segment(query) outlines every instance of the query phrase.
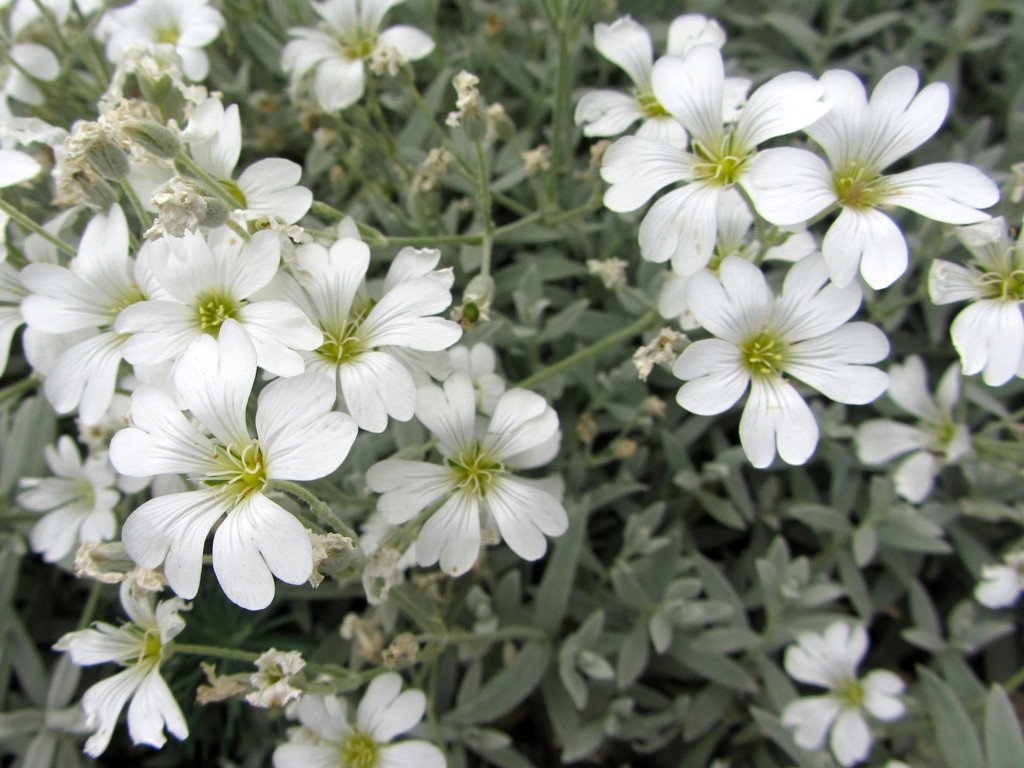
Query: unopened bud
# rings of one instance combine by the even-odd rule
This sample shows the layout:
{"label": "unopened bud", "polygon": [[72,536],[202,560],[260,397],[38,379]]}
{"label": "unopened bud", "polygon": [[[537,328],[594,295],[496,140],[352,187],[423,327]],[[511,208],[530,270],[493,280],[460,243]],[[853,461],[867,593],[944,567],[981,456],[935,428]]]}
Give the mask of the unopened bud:
{"label": "unopened bud", "polygon": [[212,229],[224,225],[228,218],[230,211],[226,204],[218,198],[208,197],[202,198],[206,203],[206,214],[202,221],[202,225]]}
{"label": "unopened bud", "polygon": [[102,179],[96,179],[93,184],[83,183],[79,185],[79,190],[91,207],[101,210],[108,210],[110,206],[118,202],[119,196],[110,185]]}
{"label": "unopened bud", "polygon": [[105,136],[96,136],[84,153],[85,158],[94,171],[102,178],[112,181],[119,181],[127,177],[130,170],[129,162],[126,154],[122,148],[110,138]]}
{"label": "unopened bud", "polygon": [[151,153],[161,158],[172,159],[181,151],[181,143],[175,132],[153,120],[128,120],[122,127],[122,133]]}

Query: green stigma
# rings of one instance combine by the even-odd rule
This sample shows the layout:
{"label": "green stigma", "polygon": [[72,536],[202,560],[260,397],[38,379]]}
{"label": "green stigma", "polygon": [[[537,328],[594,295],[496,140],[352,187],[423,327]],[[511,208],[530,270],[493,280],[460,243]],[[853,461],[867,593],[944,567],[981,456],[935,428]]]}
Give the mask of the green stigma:
{"label": "green stigma", "polygon": [[770,331],[766,330],[749,339],[739,346],[741,357],[741,362],[752,375],[766,377],[770,376],[774,377],[781,376],[787,343],[772,335]]}
{"label": "green stigma", "polygon": [[243,302],[237,303],[231,299],[222,295],[215,289],[211,289],[208,293],[201,295],[197,301],[197,316],[199,327],[201,331],[216,337],[222,324],[228,319],[237,319],[237,313],[240,306]]}
{"label": "green stigma", "polygon": [[882,202],[883,197],[879,187],[880,175],[861,164],[855,162],[848,164],[845,168],[833,171],[833,188],[840,203],[844,206],[858,210],[864,210],[876,207]]}
{"label": "green stigma", "polygon": [[219,469],[207,473],[203,484],[212,487],[221,487],[228,493],[236,496],[241,499],[253,492],[260,492],[267,483],[267,465],[258,441],[253,440],[244,445],[216,446],[213,459]]}
{"label": "green stigma", "polygon": [[735,145],[734,136],[731,132],[723,138],[718,147],[706,146],[698,141],[691,142],[692,151],[701,159],[692,166],[696,179],[715,186],[730,187],[737,183],[747,169],[755,154]]}
{"label": "green stigma", "polygon": [[340,750],[341,766],[345,768],[373,768],[379,764],[379,746],[370,735],[357,730],[342,743]]}
{"label": "green stigma", "polygon": [[644,116],[648,118],[659,117],[667,117],[671,114],[662,106],[653,93],[638,93],[636,96],[637,101]]}
{"label": "green stigma", "polygon": [[466,491],[478,497],[485,497],[497,478],[506,473],[503,465],[485,452],[478,441],[473,446],[456,457],[447,459],[447,463],[453,474],[453,480],[457,489]]}
{"label": "green stigma", "polygon": [[861,707],[865,699],[865,692],[861,683],[854,678],[849,678],[840,682],[833,692],[834,696],[838,699],[844,708],[852,709]]}

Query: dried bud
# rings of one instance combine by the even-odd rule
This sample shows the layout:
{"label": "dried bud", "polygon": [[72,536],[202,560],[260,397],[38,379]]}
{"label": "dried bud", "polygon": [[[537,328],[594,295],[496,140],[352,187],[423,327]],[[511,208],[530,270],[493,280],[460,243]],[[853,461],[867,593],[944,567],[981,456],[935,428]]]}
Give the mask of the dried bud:
{"label": "dried bud", "polygon": [[351,538],[337,533],[319,534],[307,530],[312,544],[313,562],[313,570],[309,579],[310,583],[314,588],[319,586],[327,575],[333,575],[344,571],[352,562],[355,556],[355,544]]}
{"label": "dried bud", "polygon": [[118,583],[125,580],[129,574],[135,570],[135,564],[127,554],[121,542],[100,543],[92,541],[87,541],[80,546],[76,554],[73,569],[74,574],[80,578],[89,577],[104,583]]}
{"label": "dried bud", "polygon": [[446,119],[446,124],[452,127],[462,126],[470,140],[474,142],[482,141],[486,137],[487,131],[487,114],[485,101],[475,86],[480,82],[478,77],[466,71],[462,71],[453,78],[453,86],[457,92],[456,111],[450,113]]}
{"label": "dried bud", "polygon": [[259,671],[251,675],[250,682],[257,690],[247,695],[246,699],[252,705],[265,708],[274,707],[282,707],[290,701],[301,697],[303,691],[291,684],[294,677],[300,673],[306,664],[299,651],[282,652],[272,648],[260,656],[255,663]]}

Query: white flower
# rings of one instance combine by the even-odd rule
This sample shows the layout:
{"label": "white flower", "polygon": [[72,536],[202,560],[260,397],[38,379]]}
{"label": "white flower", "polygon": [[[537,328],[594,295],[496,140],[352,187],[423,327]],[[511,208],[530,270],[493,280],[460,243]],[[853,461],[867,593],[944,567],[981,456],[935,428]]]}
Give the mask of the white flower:
{"label": "white flower", "polygon": [[309,321],[300,309],[287,302],[252,300],[253,295],[268,285],[277,273],[280,261],[280,242],[275,231],[258,232],[246,243],[226,226],[210,231],[208,241],[199,233],[185,232],[182,238],[165,237],[142,245],[157,280],[166,292],[166,298],[141,302],[129,307],[118,316],[115,327],[118,333],[134,335],[124,343],[123,355],[130,363],[151,365],[179,356],[194,338],[204,335],[216,336],[225,321],[231,319],[239,322],[256,347],[258,365],[276,376],[295,376],[306,367],[298,350],[313,350],[323,342],[323,336]]}
{"label": "white flower", "polygon": [[10,349],[14,334],[23,323],[23,319],[20,308],[20,303],[25,296],[26,292],[20,280],[18,272],[9,264],[0,259],[0,377],[4,374],[9,358]]}
{"label": "white flower", "polygon": [[863,626],[850,627],[841,621],[828,626],[823,634],[800,633],[796,644],[787,650],[784,663],[787,673],[797,681],[830,689],[827,695],[802,698],[788,704],[782,712],[782,725],[795,728],[794,739],[797,745],[806,750],[820,750],[824,745],[826,736],[831,728],[830,749],[842,766],[851,766],[866,759],[873,741],[863,710],[880,720],[891,721],[900,718],[905,712],[905,706],[898,697],[904,690],[904,682],[892,672],[881,670],[871,671],[863,680],[858,680],[856,670],[868,648],[867,634]]}
{"label": "white flower", "polygon": [[30,328],[49,334],[67,335],[69,343],[46,376],[44,392],[56,411],[66,413],[77,407],[83,423],[92,424],[99,420],[109,407],[114,391],[126,336],[114,331],[115,320],[123,308],[146,299],[154,287],[144,260],[133,260],[129,254],[128,225],[120,206],[112,205],[107,215],[98,214],[91,219],[80,242],[77,255],[66,268],[53,264],[28,264],[19,275],[23,285],[31,294],[21,304],[22,315]]}
{"label": "white flower", "polygon": [[290,29],[289,33],[294,39],[285,45],[282,55],[282,66],[291,76],[293,90],[308,72],[315,69],[315,93],[320,106],[326,111],[340,110],[352,105],[362,96],[365,86],[364,60],[381,57],[381,49],[391,49],[387,56],[390,60],[417,61],[433,52],[435,44],[427,34],[411,26],[398,25],[379,32],[381,21],[388,10],[403,0],[327,0],[312,3],[313,10],[323,19],[319,29],[300,27]]}
{"label": "white flower", "polygon": [[0,78],[4,79],[0,92],[0,116],[9,117],[10,113],[7,102],[8,98],[34,106],[42,106],[45,102],[44,94],[34,81],[52,82],[60,75],[60,64],[56,56],[50,49],[36,43],[15,43],[6,53],[13,65],[0,64]]}
{"label": "white flower", "polygon": [[830,107],[819,100],[824,88],[806,73],[783,73],[755,90],[734,124],[724,125],[725,77],[721,52],[713,45],[697,45],[682,58],[667,56],[656,62],[651,81],[658,101],[691,135],[690,151],[658,141],[637,136],[621,138],[605,152],[601,174],[611,185],[604,197],[605,206],[617,212],[634,211],[665,185],[683,181],[686,185],[663,196],[650,208],[641,225],[639,237],[643,258],[657,262],[671,260],[674,271],[689,275],[704,267],[712,256],[718,227],[717,202],[721,191],[735,185],[746,188],[750,166],[760,142],[800,129],[821,117]]}
{"label": "white flower", "polygon": [[956,229],[957,237],[974,256],[968,267],[941,260],[934,260],[929,275],[929,292],[933,302],[939,305],[967,300],[972,302],[956,316],[950,330],[953,343],[960,356],[964,374],[973,375],[980,372],[985,383],[991,386],[1003,385],[1014,376],[1024,376],[1024,317],[1021,310],[1024,294],[1024,243],[1009,239],[1004,219],[999,218]]}
{"label": "white flower", "polygon": [[69,554],[80,542],[112,540],[119,525],[114,510],[121,496],[115,487],[116,477],[105,453],[91,456],[83,463],[78,448],[69,436],[63,435],[55,446],[46,446],[44,452],[47,463],[55,478],[24,478],[20,480],[21,493],[17,497],[18,504],[29,510],[48,513],[34,525],[30,534],[30,541],[33,551],[42,553],[46,562],[54,562]]}
{"label": "white flower", "polygon": [[[753,263],[762,259],[795,262],[817,251],[817,244],[811,234],[806,231],[784,234],[786,239],[780,244],[766,249],[757,241],[749,238],[749,231],[755,220],[749,206],[736,189],[725,189],[719,196],[717,205],[718,229],[713,255],[704,269],[715,275],[722,260],[728,256],[735,255]],[[690,310],[686,299],[687,289],[691,275],[670,272],[658,298],[658,311],[664,318],[677,318],[682,330],[692,330],[700,326]]]}
{"label": "white flower", "polygon": [[192,342],[175,367],[175,384],[192,417],[212,432],[211,438],[199,431],[168,395],[158,388],[142,386],[132,395],[130,416],[133,426],[118,433],[111,442],[110,457],[118,472],[136,477],[175,473],[189,474],[199,489],[152,498],[133,512],[121,530],[126,552],[142,567],[155,568],[162,563],[168,583],[181,597],[195,597],[200,580],[205,539],[219,521],[213,544],[213,569],[230,600],[247,609],[265,608],[274,597],[274,575],[289,584],[303,584],[313,571],[312,546],[304,525],[263,492],[274,479],[308,481],[333,473],[346,456],[358,430],[348,415],[332,412],[334,389],[321,375],[309,374],[273,381],[260,392],[255,417],[257,438],[251,438],[246,422],[246,410],[257,370],[257,353],[248,335],[235,320],[224,321],[217,340],[203,334]]}
{"label": "white flower", "polygon": [[515,477],[511,471],[545,465],[556,455],[560,441],[557,415],[541,396],[519,388],[504,392],[488,425],[477,423],[473,385],[467,374],[455,372],[444,382],[444,389],[429,383],[417,391],[416,417],[437,437],[438,447],[445,461],[443,467],[423,462],[392,460],[377,463],[366,472],[367,485],[381,495],[377,508],[389,523],[401,525],[438,500],[445,500],[423,525],[416,544],[419,564],[426,567],[440,561],[441,569],[452,575],[462,575],[476,562],[481,544],[481,514],[487,515],[513,551],[526,560],[538,560],[547,549],[546,536],[560,536],[568,527],[568,517],[559,499],[533,482]]}
{"label": "white flower", "polygon": [[446,761],[440,749],[431,743],[421,740],[407,740],[392,744],[395,737],[410,730],[419,723],[425,713],[426,701],[424,694],[417,690],[402,691],[402,679],[397,673],[385,673],[375,678],[368,687],[357,709],[355,725],[349,724],[345,700],[331,696],[304,696],[298,704],[298,716],[307,733],[299,734],[296,742],[278,746],[273,755],[273,768],[329,768],[336,765],[352,768],[445,768]]}
{"label": "white flower", "polygon": [[[659,102],[652,89],[653,49],[650,33],[630,16],[625,16],[610,24],[598,23],[594,29],[594,46],[603,57],[621,67],[632,80],[634,87],[631,93],[609,90],[596,90],[585,93],[578,103],[575,112],[575,123],[583,126],[584,135],[600,137],[618,135],[639,119],[643,121],[636,135],[681,147],[685,146],[688,137],[685,130]],[[668,34],[667,55],[682,57],[693,47],[706,43],[720,49],[726,40],[725,32],[717,22],[699,14],[686,14],[678,17],[671,23]],[[750,82],[743,78],[726,78],[726,96],[724,105],[727,121],[745,97]]]}
{"label": "white flower", "polygon": [[727,257],[720,266],[720,282],[707,272],[691,277],[688,294],[689,307],[700,324],[718,338],[696,341],[684,350],[672,369],[675,375],[687,381],[676,394],[679,405],[696,414],[713,415],[729,409],[750,386],[751,392],[740,422],[740,442],[755,468],[770,466],[777,450],[784,462],[804,464],[816,449],[819,431],[813,414],[788,377],[795,377],[838,403],[863,404],[874,400],[886,389],[887,374],[865,364],[880,361],[889,351],[888,339],[878,328],[863,322],[846,323],[861,305],[861,290],[855,283],[844,288],[826,282],[825,265],[819,257],[807,257],[789,269],[780,297],[774,297],[759,269],[737,256]]}
{"label": "white flower", "polygon": [[137,0],[129,6],[108,10],[101,27],[107,36],[106,51],[108,59],[117,63],[124,54],[139,47],[153,52],[161,46],[172,48],[181,57],[183,74],[194,81],[206,79],[209,68],[209,58],[203,49],[218,37],[225,22],[220,12],[209,5],[208,0]]}
{"label": "white flower", "polygon": [[989,608],[997,609],[1011,606],[1017,601],[1024,588],[1024,551],[1008,552],[1003,559],[1004,565],[983,565],[981,571],[982,581],[975,587],[975,596],[978,601]]}
{"label": "white flower", "polygon": [[493,348],[485,343],[478,343],[470,347],[459,345],[448,349],[453,371],[461,371],[469,375],[473,383],[478,408],[484,415],[492,415],[497,402],[506,389],[505,379],[495,373],[496,365],[496,356]]}
{"label": "white flower", "polygon": [[118,627],[102,622],[94,623],[93,628],[65,634],[54,646],[56,650],[68,652],[76,666],[88,666],[114,661],[127,669],[92,686],[83,696],[82,704],[87,716],[87,726],[97,730],[85,744],[85,753],[96,758],[106,749],[121,711],[129,699],[128,722],[130,736],[135,744],[146,744],[160,749],[165,742],[164,728],[181,741],[188,737],[188,729],[179,707],[159,671],[160,664],[167,659],[166,645],[184,629],[185,623],[178,613],[190,607],[178,598],[162,601],[154,609],[152,593],[139,598],[134,594],[131,579],[121,583],[120,597],[122,605],[132,622]]}
{"label": "white flower", "polygon": [[282,275],[274,285],[288,299],[303,310],[322,332],[323,343],[305,355],[307,370],[320,372],[335,382],[344,406],[363,430],[383,432],[389,417],[404,422],[413,417],[416,400],[416,375],[425,379],[422,370],[436,369],[440,361],[442,374],[447,373],[447,357],[442,351],[454,344],[463,333],[457,323],[433,315],[451,306],[450,288],[454,277],[450,268],[436,270],[440,251],[405,248],[394,258],[378,299],[367,290],[366,276],[370,263],[370,250],[363,242],[352,239],[340,239],[329,250],[318,244],[302,245],[296,250],[295,269],[302,278],[301,284]]}
{"label": "white flower", "polygon": [[233,104],[225,108],[219,98],[213,96],[196,107],[182,136],[189,146],[190,153],[197,164],[214,178],[228,191],[248,217],[259,216],[272,217],[286,224],[294,224],[307,213],[312,202],[312,191],[298,184],[302,174],[302,166],[283,158],[264,158],[247,167],[237,179],[233,181],[233,173],[241,152],[242,138],[238,105]]}
{"label": "white flower", "polygon": [[940,380],[935,397],[928,391],[926,366],[920,357],[913,355],[902,365],[893,365],[889,371],[888,396],[906,411],[918,418],[919,424],[914,426],[887,419],[869,420],[858,427],[856,437],[858,456],[865,463],[880,464],[907,453],[912,454],[901,463],[894,476],[897,492],[912,503],[920,503],[930,494],[935,478],[942,468],[957,461],[971,450],[971,441],[967,426],[954,420],[953,409],[960,397],[961,381],[959,364],[954,363]]}
{"label": "white flower", "polygon": [[759,213],[771,223],[784,226],[806,222],[838,204],[842,210],[826,234],[822,248],[831,279],[842,287],[854,279],[858,269],[871,288],[886,288],[905,272],[908,262],[907,244],[898,225],[879,209],[883,206],[901,206],[934,220],[956,224],[970,224],[989,218],[978,209],[994,205],[999,199],[998,187],[978,169],[962,163],[937,163],[886,177],[884,169],[926,141],[939,129],[949,109],[949,88],[943,83],[933,83],[918,92],[918,74],[910,67],[898,67],[881,79],[868,102],[863,84],[852,72],[830,69],[820,78],[831,110],[822,119],[804,129],[826,152],[830,165],[813,152],[792,148],[765,149],[751,166],[747,188]]}

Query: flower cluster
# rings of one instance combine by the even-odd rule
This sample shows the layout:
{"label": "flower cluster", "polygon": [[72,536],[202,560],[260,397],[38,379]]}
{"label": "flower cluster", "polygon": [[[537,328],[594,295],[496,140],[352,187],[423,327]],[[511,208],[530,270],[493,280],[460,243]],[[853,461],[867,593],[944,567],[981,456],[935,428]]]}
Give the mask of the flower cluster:
{"label": "flower cluster", "polygon": [[[1024,764],[1024,746],[1012,708],[1012,650],[963,661],[1014,630],[1011,608],[1024,590],[1022,424],[1017,378],[1024,378],[1024,246],[1019,239],[1024,163],[1012,167],[1001,199],[997,164],[1016,160],[1012,126],[990,131],[956,111],[969,83],[1006,102],[1013,74],[971,57],[1000,39],[987,10],[958,9],[941,72],[961,74],[954,88],[905,63],[940,44],[941,13],[922,2],[920,30],[906,10],[830,7],[805,22],[785,3],[770,11],[743,1],[718,20],[692,12],[649,26],[590,2],[459,2],[459,14],[420,0],[299,0],[260,4],[206,0],[15,0],[0,4],[0,630],[4,643],[0,763],[77,766],[78,754],[130,760],[114,734],[124,711],[131,743],[167,750],[160,762],[207,760],[179,744],[200,721],[184,704],[200,678],[196,707],[235,700],[216,761],[290,768],[384,768],[648,761],[692,766]],[[110,677],[95,671],[75,708],[78,667],[110,665]],[[52,668],[39,653],[56,639],[63,661]],[[556,745],[513,743],[522,734],[550,734]],[[115,625],[114,583],[127,621]]]}

